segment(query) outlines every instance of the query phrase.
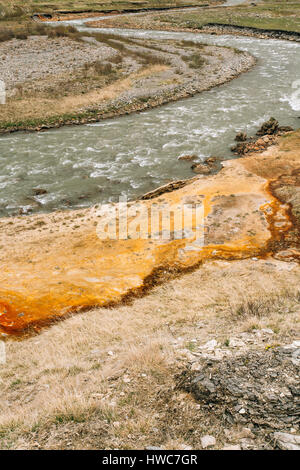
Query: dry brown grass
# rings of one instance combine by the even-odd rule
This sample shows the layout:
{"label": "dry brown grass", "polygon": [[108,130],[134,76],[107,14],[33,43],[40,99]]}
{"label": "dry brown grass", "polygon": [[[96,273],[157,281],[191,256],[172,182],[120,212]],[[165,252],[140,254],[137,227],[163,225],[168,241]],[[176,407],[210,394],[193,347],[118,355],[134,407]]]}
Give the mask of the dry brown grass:
{"label": "dry brown grass", "polygon": [[66,26],[60,25],[55,28],[49,26],[45,24],[36,23],[32,22],[27,22],[11,27],[5,26],[3,27],[0,22],[0,43],[3,42],[9,41],[13,39],[26,40],[30,36],[47,36],[50,38],[54,38],[67,37],[74,40],[81,40],[83,34],[79,32],[72,26]]}
{"label": "dry brown grass", "polygon": [[[23,88],[20,89],[20,94],[22,99],[9,101],[1,114],[1,120],[6,121],[15,121],[21,116],[25,119],[33,119],[43,117],[55,116],[66,113],[72,113],[89,106],[96,106],[106,101],[112,100],[131,88],[136,80],[142,77],[154,76],[168,69],[166,65],[155,65],[147,67],[143,67],[139,72],[131,74],[125,78],[121,78],[114,80],[118,75],[112,76],[112,83],[101,88],[94,89],[79,94],[74,93],[64,97],[56,96],[52,92],[53,97],[34,96],[34,93],[27,97],[22,95]],[[95,73],[101,73],[107,76],[108,75],[101,66],[101,70],[97,69]],[[92,83],[93,76],[89,74],[89,83]],[[90,71],[94,64],[91,64]]]}
{"label": "dry brown grass", "polygon": [[[219,429],[210,417],[202,422],[195,416],[195,403],[190,396],[173,390],[175,373],[187,360],[185,353],[194,338],[199,345],[215,337],[221,343],[238,332],[265,327],[273,328],[275,335],[272,340],[277,344],[292,340],[299,331],[299,288],[300,266],[272,260],[264,261],[210,262],[194,272],[156,288],[146,297],[134,301],[132,305],[111,309],[98,309],[77,315],[53,326],[39,335],[20,342],[7,341],[7,364],[0,369],[0,388],[2,399],[0,405],[0,448],[142,448],[147,445],[159,445],[171,449],[186,445],[199,446],[199,433],[211,431],[218,435]],[[254,302],[266,301],[269,307],[258,316],[249,311],[246,315],[231,316],[236,307],[250,300]]]}

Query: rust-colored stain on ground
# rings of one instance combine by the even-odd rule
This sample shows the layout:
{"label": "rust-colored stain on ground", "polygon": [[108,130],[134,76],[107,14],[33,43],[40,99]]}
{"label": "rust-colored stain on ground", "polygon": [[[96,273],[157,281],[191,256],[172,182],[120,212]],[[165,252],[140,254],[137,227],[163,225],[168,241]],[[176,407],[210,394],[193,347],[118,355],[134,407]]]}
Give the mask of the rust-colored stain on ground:
{"label": "rust-colored stain on ground", "polygon": [[[183,200],[192,203],[200,199],[204,202],[205,230],[204,246],[195,246],[194,238],[160,240],[146,239],[100,240],[97,234],[99,220],[99,207],[80,211],[56,212],[51,214],[1,219],[0,226],[1,269],[0,274],[0,333],[19,335],[30,329],[39,330],[41,326],[55,319],[89,307],[110,305],[119,302],[131,292],[139,291],[147,279],[160,268],[183,270],[199,264],[209,258],[232,259],[266,255],[270,248],[270,241],[291,228],[288,205],[282,203],[269,191],[269,183],[284,174],[289,174],[299,166],[300,146],[296,145],[289,152],[281,141],[279,147],[272,147],[264,153],[226,162],[223,168],[217,175],[195,178],[187,185],[172,192],[163,194],[154,199],[141,201],[147,207],[157,203],[165,203],[176,212],[176,208]],[[192,217],[189,227],[195,231],[195,221]],[[295,138],[299,144],[299,131]]]}

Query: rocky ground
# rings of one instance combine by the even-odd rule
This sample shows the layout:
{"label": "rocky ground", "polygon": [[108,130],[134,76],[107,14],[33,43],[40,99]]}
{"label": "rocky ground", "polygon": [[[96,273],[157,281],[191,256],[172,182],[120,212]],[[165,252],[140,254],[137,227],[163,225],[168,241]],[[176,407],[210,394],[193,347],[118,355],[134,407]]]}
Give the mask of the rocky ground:
{"label": "rocky ground", "polygon": [[[254,330],[229,338],[222,346],[215,340],[211,340],[194,351],[188,353],[190,365],[182,374],[179,380],[179,388],[192,393],[198,403],[202,413],[214,414],[219,421],[223,423],[225,435],[229,441],[224,447],[226,449],[269,449],[277,447],[288,450],[300,450],[299,422],[300,394],[299,384],[300,370],[300,340],[281,346],[274,344],[274,331],[269,328],[259,330]],[[241,428],[239,443],[234,445],[230,442],[234,437],[227,427],[231,428],[234,423]],[[216,441],[213,437],[210,445],[216,445]]]}
{"label": "rocky ground", "polygon": [[80,124],[148,108],[189,96],[230,80],[254,65],[255,61],[248,53],[239,53],[233,49],[211,46],[194,45],[190,43],[171,41],[151,41],[137,40],[101,35],[96,38],[90,37],[77,41],[66,38],[53,39],[44,37],[31,37],[26,40],[12,40],[0,44],[0,56],[5,66],[0,73],[0,78],[7,82],[8,98],[0,118],[0,132],[10,132],[21,129],[36,130],[70,124]]}
{"label": "rocky ground", "polygon": [[[2,220],[1,227],[1,285],[0,322],[6,349],[6,363],[0,365],[0,392],[4,399],[0,403],[0,449],[224,449],[230,450],[275,449],[299,449],[300,432],[299,427],[299,275],[299,195],[299,131],[276,136],[276,145],[228,162],[218,174],[207,176],[200,175],[188,182],[179,182],[145,197],[143,204],[165,200],[176,202],[180,197],[205,196],[207,205],[205,246],[201,251],[190,250],[190,240],[169,241],[133,240],[100,242],[96,237],[97,211],[87,210]],[[125,295],[122,303],[110,308],[91,308],[97,303],[128,293],[128,289],[134,289],[134,296]],[[271,118],[260,130],[271,136],[280,126]],[[31,323],[35,327],[18,342],[11,335]],[[64,316],[64,321],[56,321],[45,327],[50,312]],[[89,307],[89,311],[70,315],[79,304]]]}
{"label": "rocky ground", "polygon": [[76,69],[98,60],[103,61],[107,60],[117,54],[114,49],[104,44],[99,47],[80,41],[76,42],[68,38],[60,38],[52,39],[45,36],[33,36],[24,41],[16,39],[0,43],[0,60],[1,66],[0,75],[0,79],[5,81],[8,97],[16,93],[16,86],[32,86],[31,81],[37,85],[39,80],[49,78],[53,79],[56,75],[71,73]]}

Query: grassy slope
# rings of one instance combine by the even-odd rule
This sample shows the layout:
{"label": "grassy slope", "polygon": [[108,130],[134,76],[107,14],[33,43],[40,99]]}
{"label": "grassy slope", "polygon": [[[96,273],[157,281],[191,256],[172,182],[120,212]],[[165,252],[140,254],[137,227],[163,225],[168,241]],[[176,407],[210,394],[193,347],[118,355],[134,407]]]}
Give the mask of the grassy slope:
{"label": "grassy slope", "polygon": [[203,0],[142,0],[130,1],[108,0],[95,1],[91,2],[87,0],[56,0],[48,1],[42,0],[38,1],[30,0],[0,0],[0,16],[7,17],[22,17],[24,13],[26,14],[36,12],[50,13],[61,10],[64,11],[99,11],[114,10],[118,11],[123,10],[139,10],[143,8],[171,7],[191,5],[197,5],[203,3],[210,3]]}
{"label": "grassy slope", "polygon": [[229,9],[206,10],[199,12],[184,13],[179,16],[175,14],[164,16],[164,20],[170,23],[173,23],[179,26],[191,28],[200,28],[206,24],[212,22],[241,26],[254,27],[262,29],[274,29],[300,32],[300,1],[288,1],[284,2],[277,0],[261,1],[256,5],[246,6],[242,5],[238,7]]}
{"label": "grassy slope", "polygon": [[[214,434],[221,448],[226,442],[221,423],[215,421],[212,414],[197,409],[192,397],[174,389],[176,375],[189,359],[189,352],[197,351],[198,346],[216,338],[223,346],[236,334],[256,328],[272,328],[275,333],[268,346],[294,341],[299,320],[299,302],[297,306],[297,289],[300,273],[299,267],[292,268],[280,265],[278,271],[272,259],[272,268],[264,261],[245,260],[228,263],[213,262],[192,273],[154,289],[152,293],[130,305],[112,309],[100,309],[76,315],[25,341],[7,343],[7,365],[0,367],[0,394],[5,399],[0,402],[0,448],[45,449],[135,449],[153,445],[175,450],[186,444],[199,449],[201,435]],[[251,314],[247,313],[247,306],[250,301],[254,308]],[[236,426],[231,426],[231,432],[237,432]]]}
{"label": "grassy slope", "polygon": [[174,12],[166,12],[159,14],[155,13],[150,15],[133,18],[128,17],[124,18],[120,17],[108,18],[104,23],[123,27],[142,27],[140,28],[167,29],[177,28],[184,29],[200,29],[208,23],[217,23],[258,28],[262,29],[281,30],[300,32],[300,1],[298,0],[284,2],[277,0],[263,0],[255,5],[241,5],[236,7],[226,8],[202,9],[198,11]]}

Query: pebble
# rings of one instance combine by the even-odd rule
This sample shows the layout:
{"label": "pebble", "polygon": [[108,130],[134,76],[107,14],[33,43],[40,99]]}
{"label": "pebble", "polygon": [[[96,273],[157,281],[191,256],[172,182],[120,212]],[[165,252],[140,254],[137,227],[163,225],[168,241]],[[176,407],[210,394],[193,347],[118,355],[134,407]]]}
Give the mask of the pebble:
{"label": "pebble", "polygon": [[217,341],[213,339],[213,340],[208,341],[205,345],[199,347],[199,349],[205,349],[209,351],[213,351],[217,346],[218,345]]}
{"label": "pebble", "polygon": [[0,54],[7,54],[1,68],[1,79],[5,81],[8,90],[13,89],[19,83],[23,83],[33,78],[38,79],[44,78],[49,73],[55,75],[68,72],[73,69],[81,67],[85,64],[98,60],[102,61],[111,57],[114,55],[114,50],[104,44],[98,47],[85,43],[81,43],[75,42],[69,38],[51,39],[44,36],[29,37],[26,42],[15,39],[0,44]]}
{"label": "pebble", "polygon": [[204,435],[206,436],[201,437],[201,445],[203,449],[210,447],[212,447],[216,444],[216,440],[213,436],[209,435]]}
{"label": "pebble", "polygon": [[223,447],[222,450],[230,450],[228,451],[235,450],[241,450],[241,447],[238,445],[227,445]]}
{"label": "pebble", "polygon": [[240,347],[245,346],[245,344],[242,340],[235,338],[230,338],[229,342],[229,346],[232,347]]}

